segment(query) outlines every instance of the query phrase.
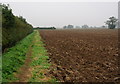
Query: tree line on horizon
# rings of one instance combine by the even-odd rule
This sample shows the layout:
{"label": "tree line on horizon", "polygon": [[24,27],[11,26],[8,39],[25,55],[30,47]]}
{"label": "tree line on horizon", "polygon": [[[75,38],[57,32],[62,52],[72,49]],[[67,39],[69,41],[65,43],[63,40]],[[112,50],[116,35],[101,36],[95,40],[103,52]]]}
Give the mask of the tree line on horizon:
{"label": "tree line on horizon", "polygon": [[54,27],[35,27],[32,29],[57,29]]}
{"label": "tree line on horizon", "polygon": [[102,28],[115,29],[118,25],[118,21],[117,23],[118,19],[113,16],[109,18],[105,23],[107,26],[104,25],[100,27],[93,26],[95,27],[90,26],[90,27],[86,24],[81,26],[82,27],[79,26],[75,26],[74,28],[74,25],[71,25],[63,26],[64,29],[69,29],[76,28]]}

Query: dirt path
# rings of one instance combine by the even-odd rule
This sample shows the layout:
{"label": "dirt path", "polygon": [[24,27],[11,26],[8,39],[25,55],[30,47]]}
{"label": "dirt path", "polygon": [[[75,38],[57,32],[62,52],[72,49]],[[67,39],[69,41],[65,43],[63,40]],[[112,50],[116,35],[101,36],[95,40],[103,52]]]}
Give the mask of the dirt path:
{"label": "dirt path", "polygon": [[[50,75],[44,75],[46,74],[50,71],[48,71],[48,68],[44,68],[49,66],[49,65],[46,61],[47,59],[45,55],[46,54],[44,49],[42,45],[42,43],[40,43],[40,39],[39,32],[36,32],[36,33],[33,39],[32,44],[32,46],[31,44],[26,54],[26,58],[24,63],[20,68],[18,71],[18,73],[15,73],[15,77],[19,79],[15,82],[11,84],[13,84],[17,82],[19,83],[23,82],[21,83],[34,82],[41,82],[52,81],[54,80],[50,77],[48,76]],[[32,65],[33,63],[34,65],[34,66]],[[39,64],[34,64],[37,63]]]}
{"label": "dirt path", "polygon": [[32,54],[32,47],[30,46],[28,51],[26,55],[26,58],[25,63],[19,70],[18,74],[16,74],[16,76],[19,80],[16,82],[27,82],[30,77],[31,77],[31,73],[32,69],[31,70],[30,64],[32,60],[31,58]]}

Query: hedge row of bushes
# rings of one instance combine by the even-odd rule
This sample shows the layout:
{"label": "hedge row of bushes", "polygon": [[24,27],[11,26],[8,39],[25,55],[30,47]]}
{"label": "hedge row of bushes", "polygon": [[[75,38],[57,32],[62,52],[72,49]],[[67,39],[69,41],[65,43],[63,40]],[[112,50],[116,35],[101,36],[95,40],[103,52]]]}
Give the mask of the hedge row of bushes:
{"label": "hedge row of bushes", "polygon": [[27,23],[26,19],[25,19],[21,16],[18,17],[18,16],[13,15],[12,10],[9,6],[9,5],[0,4],[0,6],[2,9],[2,14],[1,12],[2,16],[2,50],[4,50],[6,48],[10,47],[14,45],[19,41],[25,37],[32,32],[33,32],[33,28],[32,25],[31,25],[28,23]]}

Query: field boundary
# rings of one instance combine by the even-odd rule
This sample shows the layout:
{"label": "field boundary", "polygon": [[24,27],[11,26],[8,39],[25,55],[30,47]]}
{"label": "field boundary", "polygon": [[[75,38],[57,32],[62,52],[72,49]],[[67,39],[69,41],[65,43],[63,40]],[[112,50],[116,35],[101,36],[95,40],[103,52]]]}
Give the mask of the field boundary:
{"label": "field boundary", "polygon": [[34,32],[32,33],[19,42],[14,46],[8,49],[9,50],[5,53],[3,53],[2,58],[2,82],[12,82],[18,80],[15,76],[14,74],[18,72],[20,67],[23,65],[24,65],[25,60],[26,58],[26,54],[30,45],[32,44],[31,41],[33,40]]}
{"label": "field boundary", "polygon": [[48,70],[51,65],[52,64],[48,63],[49,58],[47,52],[47,51],[44,46],[45,44],[41,41],[42,39],[39,34],[38,30],[34,30],[35,32],[34,40],[32,48],[33,53],[32,51],[32,61],[31,65],[32,71],[32,76],[29,80],[29,82],[56,82],[56,79],[52,77],[49,75],[48,74],[49,71]]}

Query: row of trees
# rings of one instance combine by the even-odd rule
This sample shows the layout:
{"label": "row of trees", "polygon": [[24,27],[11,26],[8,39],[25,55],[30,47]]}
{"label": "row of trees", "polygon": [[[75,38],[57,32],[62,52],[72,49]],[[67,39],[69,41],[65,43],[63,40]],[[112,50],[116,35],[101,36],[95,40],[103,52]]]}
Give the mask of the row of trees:
{"label": "row of trees", "polygon": [[70,25],[62,27],[65,29],[70,28],[70,29],[75,27],[73,25]]}
{"label": "row of trees", "polygon": [[[108,27],[109,29],[113,29],[116,28],[117,22],[118,20],[114,17],[110,17],[105,23]],[[62,28],[66,29],[70,28],[68,29],[75,28],[98,28],[96,27],[89,27],[89,26],[85,24],[86,25],[80,26],[82,27],[78,26],[75,27],[72,25],[65,26]],[[108,28],[106,26],[100,26],[102,27],[98,27],[100,28]]]}
{"label": "row of trees", "polygon": [[2,14],[1,12],[2,16],[1,14],[2,18],[2,47],[3,49],[13,46],[14,44],[22,39],[33,31],[33,29],[32,25],[31,25],[28,23],[27,23],[26,19],[21,16],[17,17],[19,16],[14,16],[12,12],[12,10],[9,6],[9,5],[0,4],[0,8],[2,8]]}
{"label": "row of trees", "polygon": [[36,27],[33,29],[57,29],[54,27]]}
{"label": "row of trees", "polygon": [[62,28],[66,29],[70,28],[68,29],[77,28],[90,28],[88,27],[90,26],[86,25],[81,26],[83,27],[77,26],[74,27],[73,25],[67,25],[69,26],[65,26]]}
{"label": "row of trees", "polygon": [[106,28],[106,26],[97,27],[95,26],[89,26],[86,24],[81,26],[77,26],[71,25],[65,26],[62,28],[66,29],[79,28]]}

